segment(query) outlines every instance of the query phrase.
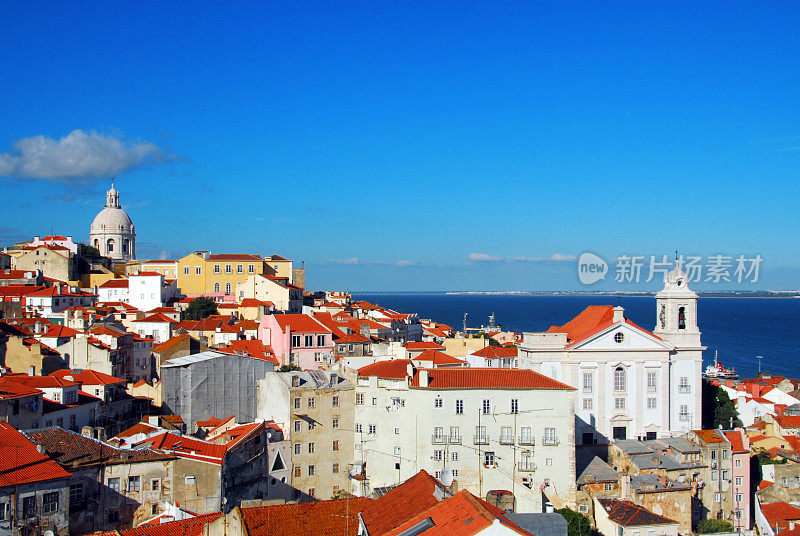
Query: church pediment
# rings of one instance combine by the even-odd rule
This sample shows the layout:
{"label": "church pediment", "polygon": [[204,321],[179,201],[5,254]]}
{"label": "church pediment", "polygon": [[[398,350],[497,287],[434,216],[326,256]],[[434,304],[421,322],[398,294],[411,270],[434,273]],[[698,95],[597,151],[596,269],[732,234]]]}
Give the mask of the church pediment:
{"label": "church pediment", "polygon": [[570,351],[656,351],[671,350],[675,347],[670,343],[662,340],[651,333],[626,323],[617,323],[585,339],[572,347]]}

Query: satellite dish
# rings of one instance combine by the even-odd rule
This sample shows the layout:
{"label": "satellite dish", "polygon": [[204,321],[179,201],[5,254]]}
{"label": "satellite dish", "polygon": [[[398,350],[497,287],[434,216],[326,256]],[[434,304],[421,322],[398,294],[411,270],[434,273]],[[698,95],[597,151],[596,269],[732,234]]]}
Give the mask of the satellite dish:
{"label": "satellite dish", "polygon": [[43,536],[55,536],[54,531],[49,529],[45,531],[44,530]]}
{"label": "satellite dish", "polygon": [[453,482],[453,474],[451,469],[447,468],[443,468],[440,474],[440,480],[443,485],[447,487],[451,486]]}

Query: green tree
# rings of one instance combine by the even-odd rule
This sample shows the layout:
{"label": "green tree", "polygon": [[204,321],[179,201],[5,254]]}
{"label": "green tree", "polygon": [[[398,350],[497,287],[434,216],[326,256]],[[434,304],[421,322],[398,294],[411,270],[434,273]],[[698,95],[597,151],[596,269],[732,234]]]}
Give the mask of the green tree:
{"label": "green tree", "polygon": [[217,306],[213,299],[206,297],[197,297],[192,300],[186,310],[186,318],[190,320],[200,320],[218,314]]}
{"label": "green tree", "polygon": [[92,246],[83,243],[79,243],[79,256],[89,259],[97,259],[101,257],[100,251],[96,248]]}
{"label": "green tree", "polygon": [[299,371],[301,370],[298,366],[293,364],[288,364],[290,365],[283,365],[279,367],[279,372],[284,372]]}
{"label": "green tree", "polygon": [[556,509],[555,513],[561,514],[565,518],[568,523],[568,536],[592,536],[593,532],[588,518],[577,512],[568,508]]}
{"label": "green tree", "polygon": [[734,403],[723,389],[714,385],[707,381],[703,380],[702,385],[702,425],[704,429],[720,428],[729,429],[735,427],[741,427],[742,423],[739,419]]}
{"label": "green tree", "polygon": [[698,522],[697,529],[700,534],[722,533],[726,532],[729,533],[734,531],[733,527],[731,523],[727,521],[719,519],[706,519]]}

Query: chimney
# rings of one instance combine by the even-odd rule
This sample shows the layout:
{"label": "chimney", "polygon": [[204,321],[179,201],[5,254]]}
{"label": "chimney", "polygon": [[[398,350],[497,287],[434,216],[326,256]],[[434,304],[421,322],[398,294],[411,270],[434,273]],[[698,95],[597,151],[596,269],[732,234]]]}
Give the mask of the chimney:
{"label": "chimney", "polygon": [[61,295],[61,286],[60,284],[56,284],[56,295]]}
{"label": "chimney", "polygon": [[613,307],[613,315],[612,322],[616,323],[624,321],[624,308],[621,306],[617,306]]}
{"label": "chimney", "polygon": [[419,387],[423,388],[427,388],[428,386],[428,371],[425,369],[420,369],[418,373],[419,383]]}
{"label": "chimney", "polygon": [[41,333],[43,327],[40,321],[37,320],[35,324],[34,325],[34,333],[37,334]]}
{"label": "chimney", "polygon": [[407,365],[407,376],[412,377],[413,377],[414,371],[413,365],[410,361]]}
{"label": "chimney", "polygon": [[46,454],[46,450],[44,446],[40,444],[37,444],[36,447],[38,453],[42,454]]}

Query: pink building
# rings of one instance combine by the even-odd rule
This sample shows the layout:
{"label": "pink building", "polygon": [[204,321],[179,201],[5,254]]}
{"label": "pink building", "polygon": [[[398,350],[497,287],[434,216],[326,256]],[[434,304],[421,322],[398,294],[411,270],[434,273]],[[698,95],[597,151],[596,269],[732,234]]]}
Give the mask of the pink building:
{"label": "pink building", "polygon": [[258,336],[262,343],[272,347],[275,355],[282,365],[294,364],[305,370],[318,369],[322,362],[333,359],[333,343],[331,330],[309,315],[301,314],[276,314],[262,316],[258,330]]}
{"label": "pink building", "polygon": [[736,531],[748,531],[750,527],[750,514],[751,510],[750,493],[750,444],[749,439],[742,428],[723,432],[731,445],[732,458],[733,494],[733,511],[732,522]]}

